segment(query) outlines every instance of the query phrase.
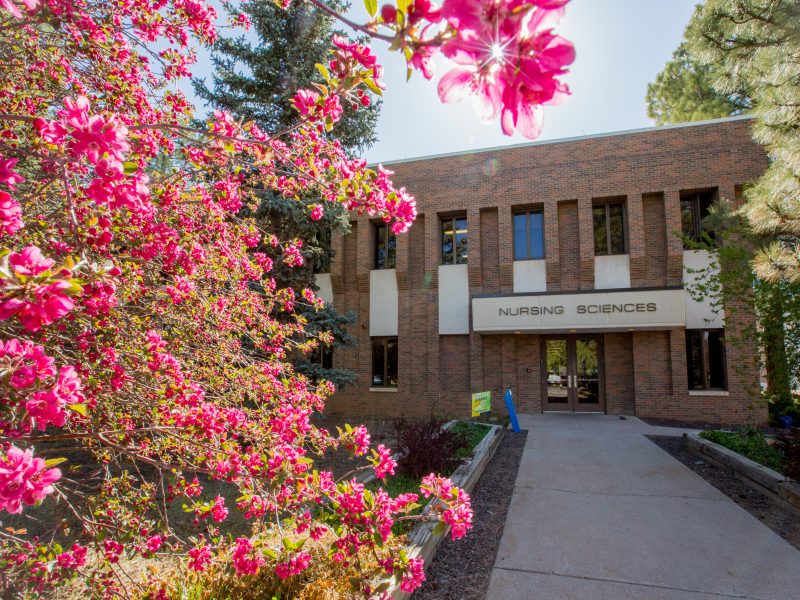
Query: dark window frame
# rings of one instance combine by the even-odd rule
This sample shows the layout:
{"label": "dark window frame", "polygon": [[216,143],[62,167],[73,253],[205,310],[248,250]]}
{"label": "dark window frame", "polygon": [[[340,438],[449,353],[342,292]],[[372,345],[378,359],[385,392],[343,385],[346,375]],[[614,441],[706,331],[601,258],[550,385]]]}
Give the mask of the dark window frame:
{"label": "dark window frame", "polygon": [[[468,264],[469,233],[468,222],[466,214],[459,214],[454,216],[440,217],[440,227],[441,265]],[[457,246],[456,241],[457,231],[456,222],[463,219],[465,228],[464,235],[466,242],[465,248],[466,254],[465,256],[456,255]],[[445,232],[448,224],[452,232],[452,250],[449,252],[445,252]]]}
{"label": "dark window frame", "polygon": [[[544,213],[542,208],[535,208],[537,209],[517,210],[513,211],[512,216],[512,227],[513,235],[512,244],[514,259],[515,261],[534,260],[541,260],[545,259],[546,253],[545,242],[544,219]],[[542,239],[541,244],[542,251],[540,256],[533,256],[531,235],[530,216],[533,214],[541,215],[542,221],[541,235]],[[518,257],[516,253],[517,246],[515,221],[516,217],[524,215],[525,219],[526,253],[525,257]]]}
{"label": "dark window frame", "polygon": [[[685,329],[687,372],[687,386],[690,391],[728,391],[727,364],[727,354],[724,329],[715,328],[713,329]],[[711,382],[715,378],[711,371],[711,363],[709,348],[709,334],[713,332],[718,334],[721,354],[714,363],[721,362],[721,372],[716,375],[721,378],[722,386],[712,386]],[[694,341],[700,342],[699,365],[699,371],[703,381],[697,381],[694,370],[692,346]]]}
{"label": "dark window frame", "polygon": [[[593,243],[595,256],[611,256],[628,254],[629,250],[628,235],[628,227],[626,205],[625,200],[611,200],[604,202],[597,202],[592,205]],[[611,226],[610,209],[617,206],[621,207],[622,229],[622,247],[621,251],[612,251],[611,242]],[[594,220],[595,210],[599,208],[604,208],[604,218],[606,233],[606,246],[605,251],[598,251]]]}
{"label": "dark window frame", "polygon": [[[713,240],[713,235],[709,232],[703,230],[702,223],[703,219],[709,214],[709,208],[715,201],[715,190],[706,190],[688,193],[682,193],[680,197],[681,229],[684,240],[684,249],[691,245],[688,241],[701,242],[706,234]],[[688,232],[684,230],[684,222],[683,217],[685,204],[690,206],[692,221],[692,231]]]}
{"label": "dark window frame", "polygon": [[318,364],[323,368],[329,370],[333,369],[333,347],[320,343],[312,352],[309,361],[314,364]]}
{"label": "dark window frame", "polygon": [[[372,359],[370,388],[388,388],[395,389],[398,387],[399,375],[399,345],[397,336],[381,336],[377,337],[371,337],[371,353]],[[395,348],[394,358],[398,362],[394,366],[395,380],[394,384],[390,383],[389,346],[389,342],[394,342]],[[376,373],[375,354],[376,346],[380,346],[382,351],[382,358],[383,364],[380,373]],[[375,383],[376,374],[382,376],[382,383]]]}
{"label": "dark window frame", "polygon": [[[396,269],[396,258],[397,240],[396,235],[391,229],[391,224],[381,222],[375,224],[373,229],[374,237],[373,267],[376,270]],[[383,264],[381,264],[379,255],[380,243],[382,240],[386,249],[387,249]],[[390,253],[389,251],[392,241],[394,242],[394,252]]]}

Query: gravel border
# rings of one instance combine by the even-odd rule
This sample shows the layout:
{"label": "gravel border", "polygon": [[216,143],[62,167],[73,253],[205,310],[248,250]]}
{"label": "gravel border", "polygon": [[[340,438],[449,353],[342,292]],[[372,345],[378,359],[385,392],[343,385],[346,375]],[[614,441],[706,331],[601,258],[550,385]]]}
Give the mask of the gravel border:
{"label": "gravel border", "polygon": [[528,432],[515,433],[505,429],[498,449],[471,494],[474,517],[474,527],[465,537],[455,541],[445,540],[426,570],[426,580],[422,587],[413,594],[412,600],[484,600],[501,538]]}
{"label": "gravel border", "polygon": [[781,502],[755,489],[743,482],[731,473],[730,469],[724,469],[709,461],[689,449],[683,438],[663,436],[646,436],[655,444],[688,467],[747,511],[797,549],[800,550],[800,521],[795,513]]}

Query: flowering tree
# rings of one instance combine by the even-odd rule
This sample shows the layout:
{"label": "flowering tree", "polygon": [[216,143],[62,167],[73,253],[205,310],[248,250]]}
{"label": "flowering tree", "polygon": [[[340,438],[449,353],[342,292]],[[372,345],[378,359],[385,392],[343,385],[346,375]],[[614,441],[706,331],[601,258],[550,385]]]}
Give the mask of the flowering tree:
{"label": "flowering tree", "polygon": [[[391,527],[416,507],[417,493],[392,498],[384,491],[370,492],[350,476],[340,481],[313,468],[314,457],[340,445],[369,460],[379,479],[393,475],[391,452],[381,445],[372,450],[366,429],[349,427],[335,434],[311,425],[310,417],[334,390],[327,381],[314,386],[291,370],[288,353],[311,350],[319,340],[301,342],[304,324],[293,309],[297,304],[321,305],[310,290],[280,289],[270,276],[273,260],[253,249],[267,242],[289,267],[301,263],[301,239],[284,240],[237,216],[241,207],[255,202],[257,190],[270,189],[292,198],[314,193],[328,202],[381,217],[401,234],[415,218],[414,197],[392,185],[389,172],[349,158],[327,133],[341,115],[343,103],[363,103],[366,88],[381,91],[381,69],[369,47],[334,36],[330,63],[318,66],[327,84],[296,92],[297,123],[272,136],[217,111],[204,128],[192,125],[191,108],[174,81],[190,74],[195,45],[216,40],[217,14],[201,0],[0,0],[0,393],[0,515],[34,514],[42,501],[70,512],[70,532],[58,523],[46,535],[30,536],[18,524],[0,531],[3,597],[32,596],[77,575],[100,596],[131,595],[124,571],[133,559],[177,555],[191,572],[223,565],[243,578],[267,571],[284,581],[309,568],[313,559],[304,542],[323,540],[329,549],[318,560],[355,567],[354,594],[382,596],[381,577],[410,592],[424,579],[421,561],[390,550]],[[373,21],[353,27],[404,52],[410,66],[431,78],[431,57],[438,51],[458,64],[439,81],[439,96],[447,102],[475,93],[488,116],[500,116],[505,133],[538,134],[542,105],[568,92],[557,78],[574,57],[571,45],[550,31],[567,0],[447,0],[436,10],[425,0],[382,7],[366,2]],[[433,473],[422,481],[421,495],[439,499],[429,516],[450,526],[453,538],[464,535],[472,523],[468,496]],[[228,541],[218,533],[233,509],[253,523],[252,534]],[[181,503],[197,524],[191,536],[174,529],[170,505]],[[206,491],[216,481],[236,488],[235,501]],[[248,26],[232,4],[227,27]],[[167,598],[166,583],[154,593]]]}

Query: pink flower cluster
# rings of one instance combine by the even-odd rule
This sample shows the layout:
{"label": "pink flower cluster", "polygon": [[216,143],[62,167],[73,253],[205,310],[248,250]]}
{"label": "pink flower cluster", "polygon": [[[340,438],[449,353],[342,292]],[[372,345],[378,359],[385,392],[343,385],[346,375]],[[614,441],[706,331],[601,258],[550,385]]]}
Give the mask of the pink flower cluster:
{"label": "pink flower cluster", "polygon": [[28,331],[38,331],[42,326],[51,324],[71,311],[75,305],[69,294],[73,287],[71,283],[60,278],[70,271],[63,271],[54,275],[50,273],[55,261],[43,256],[40,249],[35,246],[28,246],[19,253],[15,252],[10,253],[0,266],[0,290],[3,294],[0,298],[0,321],[16,316]]}
{"label": "pink flower cluster", "polygon": [[347,425],[344,431],[339,430],[340,436],[340,441],[349,452],[355,456],[363,456],[369,449],[371,438],[367,429],[364,425],[360,425],[353,428]]}
{"label": "pink flower cluster", "polygon": [[381,480],[385,479],[387,475],[394,475],[397,465],[396,461],[392,458],[392,452],[381,443],[376,450],[373,450],[373,457],[371,461],[373,465],[376,477]]}
{"label": "pink flower cluster", "polygon": [[311,560],[311,556],[305,552],[301,552],[292,556],[288,561],[279,563],[276,567],[275,571],[279,578],[283,580],[293,575],[298,574],[309,567]]}
{"label": "pink flower cluster", "polygon": [[515,128],[527,138],[539,137],[542,123],[542,104],[557,104],[569,94],[568,87],[556,78],[566,73],[565,67],[574,61],[575,53],[572,44],[561,36],[553,34],[552,29],[561,18],[566,0],[514,0],[499,2],[495,0],[444,0],[441,13],[457,33],[441,47],[444,55],[460,65],[445,74],[439,83],[439,97],[444,102],[456,102],[471,93],[477,95],[484,118],[493,120],[500,113],[503,132],[510,136]]}
{"label": "pink flower cluster", "polygon": [[25,406],[32,421],[40,431],[45,431],[48,425],[53,425],[57,427],[63,427],[68,413],[63,409],[70,404],[82,404],[86,401],[82,391],[82,383],[75,370],[72,366],[61,367],[55,386],[49,390],[37,392],[26,402]]}
{"label": "pink flower cluster", "polygon": [[400,580],[399,586],[402,591],[410,594],[422,585],[426,578],[424,571],[424,563],[422,559],[417,558],[405,559],[401,557],[393,560],[389,558],[379,561],[381,565],[388,574],[399,576]]}
{"label": "pink flower cluster", "polygon": [[0,451],[0,508],[12,514],[20,513],[22,504],[33,505],[38,503],[54,491],[53,485],[61,476],[60,469],[47,469],[44,460],[34,456],[31,449],[23,450],[11,445]]}
{"label": "pink flower cluster", "polygon": [[187,566],[191,570],[198,572],[203,572],[211,562],[212,558],[212,554],[210,548],[206,545],[193,547],[188,551],[189,559]]}
{"label": "pink flower cluster", "polygon": [[255,551],[251,541],[247,538],[239,538],[235,539],[235,546],[232,555],[232,561],[237,575],[254,575],[265,562],[264,557],[259,553]]}
{"label": "pink flower cluster", "polygon": [[420,486],[421,492],[426,498],[435,497],[441,501],[442,505],[438,505],[437,509],[445,508],[441,512],[441,520],[451,527],[451,538],[456,539],[464,536],[472,526],[473,515],[469,496],[462,490],[453,486],[450,480],[436,475],[432,473],[423,479]]}
{"label": "pink flower cluster", "polygon": [[0,237],[12,235],[24,226],[21,207],[7,192],[0,191]]}

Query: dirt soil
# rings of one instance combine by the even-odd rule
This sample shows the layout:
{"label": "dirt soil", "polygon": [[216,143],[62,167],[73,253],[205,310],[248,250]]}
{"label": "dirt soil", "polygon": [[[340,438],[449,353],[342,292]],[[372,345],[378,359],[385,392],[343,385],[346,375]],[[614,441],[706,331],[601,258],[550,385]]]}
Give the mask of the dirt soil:
{"label": "dirt soil", "polygon": [[454,541],[448,539],[443,542],[433,560],[426,570],[426,580],[422,587],[412,596],[412,600],[484,600],[502,534],[528,431],[516,433],[504,429],[502,440],[494,456],[471,494],[474,517],[474,527],[464,538]]}
{"label": "dirt soil", "polygon": [[730,470],[721,468],[699,455],[691,451],[681,437],[647,436],[658,446],[691,469],[783,538],[800,551],[800,515],[783,503],[747,485],[733,475]]}

